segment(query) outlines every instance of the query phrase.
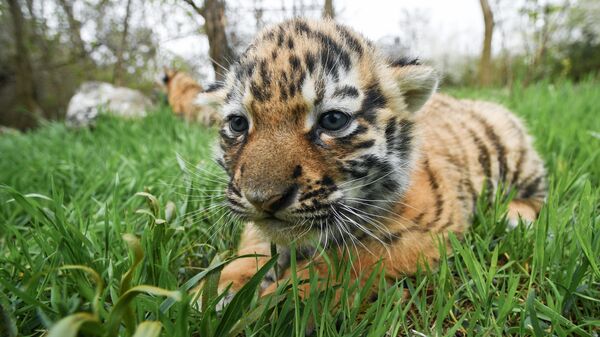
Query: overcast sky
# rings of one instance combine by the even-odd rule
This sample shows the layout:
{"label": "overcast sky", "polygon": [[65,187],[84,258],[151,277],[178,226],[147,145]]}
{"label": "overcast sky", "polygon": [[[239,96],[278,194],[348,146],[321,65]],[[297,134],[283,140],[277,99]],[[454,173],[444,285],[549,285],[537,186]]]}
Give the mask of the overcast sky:
{"label": "overcast sky", "polygon": [[[417,13],[428,20],[429,29],[436,32],[441,36],[457,39],[458,47],[464,50],[479,50],[483,28],[482,18],[478,0],[422,0],[418,1],[410,0],[348,0],[342,1],[338,0],[334,2],[337,8],[337,20],[351,26],[375,41],[386,36],[397,35],[401,33],[408,13],[412,15]],[[167,48],[178,54],[189,54],[191,45],[195,40],[192,36],[190,40],[185,38],[169,41]],[[281,0],[266,0],[259,3],[266,9],[281,9]],[[281,20],[284,16],[278,11],[268,11],[264,14],[266,21],[271,22]],[[239,3],[249,8],[253,6],[252,1],[238,1],[229,1],[229,7],[234,7]],[[249,23],[254,21],[253,13],[249,11],[242,11],[241,15],[246,16],[241,20]],[[307,12],[311,16],[318,16],[320,9]],[[291,12],[292,1],[285,1],[287,10]],[[239,18],[227,18],[237,24]],[[306,5],[309,1],[304,1]],[[286,16],[291,16],[288,12]]]}
{"label": "overcast sky", "polygon": [[412,14],[418,13],[428,20],[429,33],[439,34],[439,36],[451,38],[460,37],[455,41],[461,49],[476,50],[480,49],[483,26],[481,11],[478,0],[422,0],[418,1],[410,0],[370,1],[351,0],[344,1],[345,9],[341,14],[340,20],[358,29],[371,39],[377,40],[385,36],[400,34],[407,24],[405,12]]}
{"label": "overcast sky", "polygon": [[[334,0],[336,11],[336,20],[352,27],[376,42],[392,42],[395,36],[411,36],[410,52],[425,59],[442,58],[443,55],[478,55],[481,49],[483,30],[483,22],[479,0],[345,0]],[[236,25],[236,30],[250,35],[254,34],[256,26],[253,9],[256,3],[266,9],[263,18],[266,23],[278,22],[292,15],[293,0],[230,0],[226,2],[231,10],[228,14],[228,24]],[[157,23],[162,31],[161,45],[167,53],[179,56],[187,60],[196,58],[200,55],[205,55],[208,47],[206,37],[196,34],[190,26],[191,34],[180,34],[174,37],[172,27],[178,16],[174,13],[168,21],[161,18]],[[305,5],[315,4],[314,10],[308,10],[304,15],[312,17],[320,17],[323,0],[303,0]],[[496,34],[494,45],[499,48],[501,37]],[[182,13],[189,12],[187,7],[180,3]],[[178,26],[179,31],[186,31],[185,23]],[[189,16],[181,17],[183,23],[187,19],[189,27]],[[286,8],[285,12],[281,11],[282,5]]]}

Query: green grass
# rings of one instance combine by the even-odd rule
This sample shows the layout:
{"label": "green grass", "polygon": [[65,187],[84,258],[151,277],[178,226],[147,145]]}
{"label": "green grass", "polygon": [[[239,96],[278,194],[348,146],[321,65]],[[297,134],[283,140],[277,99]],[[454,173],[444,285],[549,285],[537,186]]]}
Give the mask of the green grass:
{"label": "green grass", "polygon": [[[40,336],[55,323],[54,336],[76,336],[75,327],[80,326],[82,336],[131,336],[137,327],[136,336],[267,336],[304,336],[308,331],[317,336],[377,336],[392,335],[483,336],[514,335],[598,336],[600,327],[600,164],[600,83],[590,82],[579,84],[541,85],[511,90],[449,89],[456,96],[494,100],[505,104],[526,120],[550,171],[550,195],[539,219],[530,230],[521,227],[507,233],[503,214],[506,204],[500,200],[490,207],[481,204],[472,230],[462,242],[453,241],[454,255],[443,257],[438,272],[424,271],[391,287],[380,286],[378,299],[367,307],[360,305],[368,293],[342,276],[350,269],[342,265],[337,269],[342,280],[342,306],[332,300],[336,287],[313,293],[303,302],[298,299],[296,278],[272,296],[259,299],[256,294],[257,279],[249,284],[221,313],[214,309],[219,298],[213,288],[219,269],[234,249],[241,226],[225,216],[218,191],[224,177],[210,159],[210,144],[216,132],[182,122],[163,109],[138,122],[103,117],[93,130],[70,130],[60,123],[51,123],[32,133],[0,136],[0,307],[0,335]],[[202,279],[206,280],[207,290],[201,299],[203,311],[189,304],[197,301],[186,291]]]}

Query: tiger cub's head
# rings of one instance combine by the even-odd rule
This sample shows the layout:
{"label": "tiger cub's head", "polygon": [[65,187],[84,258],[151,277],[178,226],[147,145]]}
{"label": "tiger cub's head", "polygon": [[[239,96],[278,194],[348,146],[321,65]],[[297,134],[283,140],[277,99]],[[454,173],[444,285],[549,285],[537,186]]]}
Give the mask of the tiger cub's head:
{"label": "tiger cub's head", "polygon": [[228,73],[225,83],[219,90],[199,95],[198,103],[203,104],[219,104],[223,117],[220,133],[220,151],[216,156],[230,178],[226,194],[231,210],[242,218],[252,221],[275,241],[284,243],[304,235],[337,237],[361,231],[360,226],[369,226],[375,215],[384,211],[399,198],[406,189],[413,160],[414,147],[412,114],[423,105],[437,86],[437,76],[433,70],[414,61],[389,62],[362,36],[346,27],[330,21],[314,21],[294,19],[262,31]]}

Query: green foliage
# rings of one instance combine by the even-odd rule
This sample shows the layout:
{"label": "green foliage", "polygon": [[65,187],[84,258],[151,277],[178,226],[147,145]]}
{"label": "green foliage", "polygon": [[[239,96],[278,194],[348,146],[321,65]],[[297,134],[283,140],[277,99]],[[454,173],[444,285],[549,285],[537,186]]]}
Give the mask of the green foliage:
{"label": "green foliage", "polygon": [[[600,99],[597,82],[588,81],[577,85],[539,83],[526,88],[515,86],[513,91],[495,90],[452,89],[455,96],[487,99],[504,103],[527,121],[550,171],[550,195],[539,219],[530,230],[522,226],[506,232],[505,201],[499,199],[491,206],[481,203],[472,229],[462,242],[452,238],[453,255],[443,254],[438,271],[423,271],[392,286],[380,284],[376,272],[365,286],[347,280],[351,266],[332,261],[332,278],[342,282],[319,289],[314,271],[308,281],[295,278],[283,283],[272,295],[258,298],[259,274],[221,311],[216,310],[224,294],[217,294],[215,288],[219,273],[237,242],[240,226],[224,210],[222,191],[224,176],[210,158],[210,145],[216,132],[175,119],[167,108],[150,114],[145,120],[134,121],[103,117],[95,129],[70,130],[60,123],[50,123],[31,133],[0,136],[0,300],[0,318],[18,329],[18,336],[39,336],[52,326],[51,335],[60,329],[84,336],[311,336],[456,335],[482,336],[521,335],[591,336],[600,329],[600,138],[600,119],[596,118]],[[305,282],[312,286],[309,294],[301,300],[298,287]],[[365,306],[372,285],[378,290],[377,299]],[[204,282],[204,293],[192,291],[199,282]],[[263,273],[274,264],[274,259],[259,273]]]}

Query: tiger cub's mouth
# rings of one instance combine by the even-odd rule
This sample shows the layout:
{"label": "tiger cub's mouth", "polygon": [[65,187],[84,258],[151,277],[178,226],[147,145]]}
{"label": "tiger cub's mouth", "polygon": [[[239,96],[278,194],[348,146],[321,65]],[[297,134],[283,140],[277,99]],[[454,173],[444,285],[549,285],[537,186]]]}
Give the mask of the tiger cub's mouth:
{"label": "tiger cub's mouth", "polygon": [[254,221],[257,225],[262,226],[270,226],[279,228],[283,228],[291,226],[295,224],[288,221],[280,219],[274,216],[268,216],[263,218],[255,219]]}

